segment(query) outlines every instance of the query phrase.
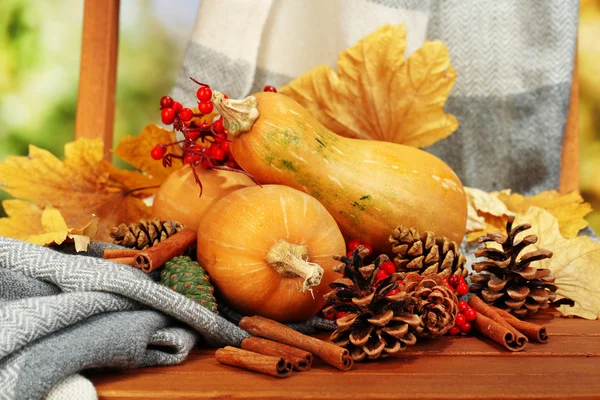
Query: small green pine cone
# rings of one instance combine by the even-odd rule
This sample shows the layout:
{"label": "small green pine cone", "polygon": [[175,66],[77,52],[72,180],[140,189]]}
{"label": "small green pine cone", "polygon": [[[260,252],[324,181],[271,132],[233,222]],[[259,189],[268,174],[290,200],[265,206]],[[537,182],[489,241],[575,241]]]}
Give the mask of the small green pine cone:
{"label": "small green pine cone", "polygon": [[179,256],[172,259],[166,263],[161,272],[161,279],[160,284],[166,286],[179,293],[199,303],[208,309],[216,313],[217,311],[217,304],[213,295],[214,289],[206,272],[197,262],[193,261],[187,256]]}

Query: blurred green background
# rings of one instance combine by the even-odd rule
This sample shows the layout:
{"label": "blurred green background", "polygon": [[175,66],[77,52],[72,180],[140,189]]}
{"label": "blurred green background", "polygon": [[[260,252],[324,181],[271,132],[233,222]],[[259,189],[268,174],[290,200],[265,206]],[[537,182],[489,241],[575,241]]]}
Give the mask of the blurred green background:
{"label": "blurred green background", "polygon": [[[62,158],[64,143],[73,139],[76,108],[83,13],[83,0],[0,0],[0,161],[11,155],[26,155],[28,145],[32,144],[49,150]],[[161,96],[168,93],[175,81],[187,42],[193,28],[199,0],[123,0],[121,4],[115,130],[115,144],[123,135],[138,133],[147,123],[159,123],[158,101]],[[596,210],[600,210],[600,46],[596,45],[600,34],[600,0],[581,0],[581,20],[579,38],[579,51],[581,94],[581,187],[584,196]],[[588,218],[596,231],[600,231],[600,212],[596,212]],[[7,194],[0,191],[0,201]]]}

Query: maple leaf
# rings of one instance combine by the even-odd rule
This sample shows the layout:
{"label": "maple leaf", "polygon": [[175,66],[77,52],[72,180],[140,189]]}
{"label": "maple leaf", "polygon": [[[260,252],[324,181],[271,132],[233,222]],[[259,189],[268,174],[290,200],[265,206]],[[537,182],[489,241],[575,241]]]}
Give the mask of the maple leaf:
{"label": "maple leaf", "polygon": [[[151,150],[159,143],[167,144],[177,141],[175,132],[162,128],[154,124],[149,124],[137,135],[123,137],[114,151],[117,156],[123,160],[144,173],[146,181],[135,181],[139,176],[124,173],[118,176],[122,182],[134,187],[142,187],[146,186],[159,185],[175,170],[183,164],[174,162],[173,167],[169,168],[163,167],[162,162],[154,159],[150,157]],[[168,151],[177,155],[182,155],[182,149],[180,145],[169,146]],[[117,176],[117,171],[112,174]]]}
{"label": "maple leaf", "polygon": [[448,136],[457,129],[458,123],[454,116],[445,113],[444,104],[456,78],[456,73],[450,63],[448,49],[441,41],[428,41],[405,61],[404,55],[406,47],[406,31],[403,26],[385,25],[339,55],[336,72],[326,65],[319,66],[279,89],[280,93],[287,95],[300,103],[327,128],[341,135],[354,138],[382,140],[418,147],[428,146]]}
{"label": "maple leaf", "polygon": [[553,273],[557,287],[558,298],[568,298],[575,302],[574,307],[563,305],[557,309],[564,315],[573,315],[588,319],[595,319],[600,318],[600,267],[600,244],[585,236],[568,239],[564,238],[559,229],[558,220],[549,212],[541,208],[532,206],[525,213],[517,214],[515,225],[526,223],[532,224],[532,228],[523,233],[527,235],[534,234],[538,236],[538,242],[530,247],[537,249],[544,248],[553,251],[553,257],[539,261],[538,268],[547,268]]}
{"label": "maple leaf", "polygon": [[80,228],[69,228],[66,223],[60,212],[51,206],[47,206],[41,214],[41,222],[44,232],[31,235],[24,237],[23,240],[31,243],[45,246],[50,245],[59,245],[63,243],[74,243],[76,252],[86,251],[92,238],[97,234],[99,218],[94,215],[86,225]]}
{"label": "maple leaf", "polygon": [[[150,208],[137,196],[142,194],[133,192],[136,188],[125,185],[111,176],[112,166],[103,160],[103,144],[101,140],[80,139],[65,145],[65,160],[61,161],[47,151],[30,145],[28,157],[9,157],[0,164],[0,187],[17,199],[28,200],[39,208],[50,204],[60,212],[68,226],[85,226],[93,213],[100,218],[98,229],[97,240],[110,241],[109,233],[111,228],[123,222],[127,223],[150,217]],[[4,206],[9,217],[1,220],[0,227],[20,227],[24,231],[30,230],[24,224],[32,220],[35,213],[33,206],[25,206],[23,202],[4,201]],[[20,236],[13,230],[8,236],[13,237]]]}
{"label": "maple leaf", "polygon": [[532,206],[539,207],[549,212],[557,219],[561,234],[567,238],[576,237],[579,231],[587,226],[588,222],[583,218],[593,210],[589,203],[584,202],[583,198],[578,193],[560,194],[555,191],[546,191],[531,197],[526,197],[508,190],[490,193],[477,189],[466,187],[465,191],[467,195],[468,205],[467,240],[472,241],[485,234],[495,231],[502,231],[510,215],[518,215],[526,212]]}

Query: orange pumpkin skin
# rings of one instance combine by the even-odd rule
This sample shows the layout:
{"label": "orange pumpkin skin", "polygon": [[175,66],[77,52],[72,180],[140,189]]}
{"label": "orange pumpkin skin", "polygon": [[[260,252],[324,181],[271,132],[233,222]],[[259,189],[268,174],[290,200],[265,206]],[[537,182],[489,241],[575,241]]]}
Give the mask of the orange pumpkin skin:
{"label": "orange pumpkin skin", "polygon": [[[341,276],[332,270],[340,262],[333,259],[333,254],[345,255],[344,239],[334,219],[318,201],[305,193],[281,185],[267,185],[244,188],[229,194],[208,210],[203,219],[202,228],[198,233],[197,252],[199,262],[207,271],[218,292],[232,308],[246,315],[259,315],[282,322],[302,321],[314,316],[322,309],[325,300],[323,296],[328,290],[329,283]],[[296,276],[283,276],[267,262],[269,250],[281,240],[291,244],[308,246],[308,261],[320,265],[324,271],[321,283],[313,288],[313,295],[308,291],[300,291],[304,279]]]}
{"label": "orange pumpkin skin", "polygon": [[156,194],[153,204],[151,213],[153,218],[170,219],[181,223],[194,230],[198,230],[200,219],[209,208],[224,196],[232,192],[255,184],[249,177],[241,173],[217,170],[208,170],[197,166],[196,171],[203,184],[203,194],[199,196],[200,190],[195,180],[192,169],[189,165],[185,166],[173,172],[163,183]]}
{"label": "orange pumpkin skin", "polygon": [[320,201],[334,217],[346,239],[356,239],[373,246],[376,252],[390,253],[389,239],[390,232],[400,223],[423,232],[428,230],[460,242],[464,236],[467,216],[466,198],[462,184],[452,169],[440,159],[417,148],[386,142],[345,138],[328,130],[295,101],[281,94],[264,92],[255,94],[258,104],[259,116],[249,131],[232,137],[231,151],[239,165],[262,183],[287,185],[310,194]]}

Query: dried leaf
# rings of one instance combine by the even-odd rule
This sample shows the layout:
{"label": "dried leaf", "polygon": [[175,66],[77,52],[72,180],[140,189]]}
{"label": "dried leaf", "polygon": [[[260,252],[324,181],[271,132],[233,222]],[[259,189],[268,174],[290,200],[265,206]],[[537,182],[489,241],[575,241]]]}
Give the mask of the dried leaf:
{"label": "dried leaf", "polygon": [[526,212],[532,206],[539,207],[549,212],[557,218],[561,234],[567,238],[576,237],[578,232],[589,224],[583,219],[592,209],[589,203],[585,203],[582,197],[576,193],[562,195],[555,191],[547,191],[531,197],[526,197],[508,190],[489,193],[475,188],[465,188],[468,200],[469,214],[467,225],[467,241],[474,241],[480,236],[493,231],[502,231],[509,215],[518,215]]}
{"label": "dried leaf", "polygon": [[91,240],[97,232],[98,218],[94,215],[85,227],[79,228],[69,229],[64,219],[59,211],[51,206],[47,206],[44,210],[41,215],[42,232],[24,237],[22,240],[35,244],[46,246],[53,245],[59,245],[63,243],[70,243],[74,242],[76,251],[78,252],[87,250]]}
{"label": "dried leaf", "polygon": [[[150,217],[149,207],[139,198],[135,197],[141,193],[131,192],[136,187],[128,187],[111,176],[112,167],[103,160],[103,145],[101,140],[80,139],[65,146],[65,161],[61,161],[47,151],[31,146],[29,156],[25,157],[9,157],[0,164],[0,187],[17,199],[29,200],[39,208],[51,204],[62,214],[68,226],[83,226],[89,223],[89,215],[97,215],[100,219],[98,229],[97,240],[110,241],[109,232],[112,227],[123,222],[127,223]],[[26,207],[24,202],[17,203],[6,201],[3,204],[9,217],[0,220],[0,235],[18,238],[23,237],[23,232],[30,232],[29,228],[23,225],[35,214],[33,206]]]}
{"label": "dried leaf", "polygon": [[[164,168],[161,162],[153,159],[149,156],[152,149],[159,143],[172,143],[176,141],[175,132],[165,129],[153,124],[149,124],[143,129],[140,134],[133,136],[127,136],[123,137],[114,152],[120,158],[134,167],[144,172],[148,180],[144,182],[134,183],[135,187],[159,185],[182,163],[173,162],[173,168]],[[168,151],[181,156],[182,151],[180,146],[170,146]],[[131,177],[125,174],[117,176],[119,179],[123,179],[123,183],[127,183],[131,184]]]}
{"label": "dried leaf", "polygon": [[341,53],[338,58],[337,73],[322,64],[278,90],[297,101],[330,130],[347,137],[388,141],[418,147],[428,146],[448,136],[457,129],[458,123],[454,116],[445,113],[444,104],[456,78],[456,73],[450,63],[448,51],[445,45],[439,41],[427,42],[405,61],[406,31],[403,26],[386,25],[364,38],[355,45]]}
{"label": "dried leaf", "polygon": [[561,234],[567,238],[573,238],[577,236],[578,232],[588,226],[588,222],[583,218],[592,211],[591,205],[585,202],[579,193],[574,192],[562,195],[553,190],[543,192],[531,197],[525,197],[517,193],[510,194],[510,191],[505,191],[495,194],[497,198],[503,202],[512,211],[516,213],[525,213],[529,207],[534,206],[542,208],[549,212],[557,218],[559,225]]}
{"label": "dried leaf", "polygon": [[9,237],[22,240],[24,238],[44,231],[41,220],[43,209],[33,202],[15,199],[10,199],[2,201],[2,206],[8,217],[4,218],[0,218],[0,236]]}
{"label": "dried leaf", "polygon": [[532,206],[525,213],[516,215],[516,224],[530,223],[533,228],[522,234],[537,234],[539,242],[531,246],[535,248],[547,248],[553,252],[553,257],[539,262],[538,267],[552,270],[558,288],[557,293],[561,297],[568,298],[575,302],[575,307],[560,306],[559,311],[565,315],[573,315],[588,319],[595,319],[600,318],[600,270],[600,244],[585,236],[568,239],[564,238],[561,234],[558,221],[551,213],[541,208]]}

